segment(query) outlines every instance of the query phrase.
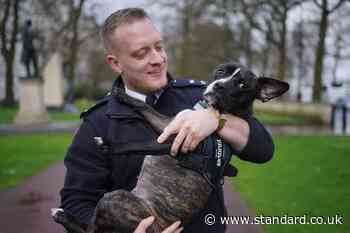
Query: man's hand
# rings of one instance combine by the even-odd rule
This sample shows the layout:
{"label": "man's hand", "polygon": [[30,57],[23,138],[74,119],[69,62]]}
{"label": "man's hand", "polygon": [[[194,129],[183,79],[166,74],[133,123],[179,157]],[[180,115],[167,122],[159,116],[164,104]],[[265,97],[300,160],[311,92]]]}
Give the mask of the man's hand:
{"label": "man's hand", "polygon": [[177,134],[173,142],[171,149],[171,155],[176,156],[181,146],[181,152],[186,153],[195,149],[201,141],[211,134],[217,129],[218,125],[218,120],[215,115],[214,109],[209,108],[207,109],[196,110],[194,111],[190,110],[186,110],[182,111],[176,115],[175,119],[166,127],[161,135],[157,139],[158,143],[162,143],[166,141],[172,134]]}
{"label": "man's hand", "polygon": [[[140,222],[138,226],[135,230],[134,233],[146,233],[148,227],[153,223],[155,219],[154,216],[150,216],[150,217],[144,219]],[[179,227],[181,223],[180,221],[177,221],[162,231],[162,233],[180,233],[183,229],[183,227]]]}

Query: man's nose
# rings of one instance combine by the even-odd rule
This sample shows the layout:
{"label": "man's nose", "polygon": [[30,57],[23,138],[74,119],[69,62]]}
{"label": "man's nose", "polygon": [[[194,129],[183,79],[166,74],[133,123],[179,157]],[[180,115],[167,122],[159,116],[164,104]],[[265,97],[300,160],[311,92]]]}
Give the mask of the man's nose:
{"label": "man's nose", "polygon": [[158,64],[163,63],[165,59],[164,56],[163,52],[158,51],[154,49],[153,48],[151,55],[150,63],[153,64]]}

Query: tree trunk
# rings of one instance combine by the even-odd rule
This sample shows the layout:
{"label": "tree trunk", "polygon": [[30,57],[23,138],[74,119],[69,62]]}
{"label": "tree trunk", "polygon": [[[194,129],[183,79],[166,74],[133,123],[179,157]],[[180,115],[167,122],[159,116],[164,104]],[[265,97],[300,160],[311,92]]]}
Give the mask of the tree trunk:
{"label": "tree trunk", "polygon": [[11,36],[9,44],[9,48],[7,48],[8,41],[6,35],[6,22],[9,18],[4,16],[4,21],[6,17],[6,21],[2,22],[2,28],[3,32],[2,37],[2,53],[6,66],[5,64],[6,69],[5,74],[5,98],[2,103],[3,105],[12,106],[15,104],[14,92],[13,88],[14,80],[14,65],[16,50],[16,40],[18,32],[18,19],[19,1],[17,0],[13,2],[7,2],[8,6],[7,5],[9,11],[6,13],[10,14],[10,10],[12,5],[13,18],[12,23],[12,29]]}
{"label": "tree trunk", "polygon": [[250,69],[252,68],[253,60],[253,53],[251,45],[252,45],[252,31],[250,27],[247,27],[245,30],[245,35],[246,33],[245,40],[246,38],[244,49],[245,50],[246,64],[247,68]]}
{"label": "tree trunk", "polygon": [[316,102],[320,102],[321,100],[322,88],[322,81],[323,63],[325,52],[325,44],[326,34],[328,27],[328,16],[329,12],[327,6],[327,1],[323,0],[322,8],[321,21],[319,27],[319,40],[316,51],[316,58],[314,66],[314,75],[313,96],[313,101]]}
{"label": "tree trunk", "polygon": [[287,19],[287,9],[285,8],[283,12],[282,23],[282,29],[280,32],[280,39],[278,48],[279,50],[279,60],[277,74],[277,78],[280,80],[284,80],[285,78],[286,57],[286,49],[287,39],[286,35],[287,31],[287,27],[286,23]]}
{"label": "tree trunk", "polygon": [[5,85],[5,97],[3,101],[2,102],[3,105],[7,106],[11,106],[15,105],[14,91],[13,89],[14,71],[13,73],[14,58],[8,58],[6,62],[6,66],[5,77],[6,78]]}
{"label": "tree trunk", "polygon": [[192,14],[191,3],[186,3],[182,11],[182,16],[181,14],[182,20],[181,19],[182,27],[182,36],[183,40],[181,43],[181,50],[180,55],[178,59],[178,67],[177,72],[180,77],[185,75],[188,71],[189,64],[189,60],[191,56],[189,55],[191,50],[192,44],[192,42],[190,36],[191,28]]}
{"label": "tree trunk", "polygon": [[79,19],[81,15],[83,6],[85,0],[80,0],[79,5],[76,9],[73,5],[72,14],[74,15],[72,16],[73,20],[72,27],[72,37],[70,45],[70,53],[68,67],[68,75],[67,77],[70,88],[69,88],[72,93],[68,93],[68,97],[65,102],[72,103],[73,103],[74,99],[74,83],[76,71],[77,61],[77,57],[79,49],[79,33],[78,29],[79,23]]}
{"label": "tree trunk", "polygon": [[261,66],[262,64],[262,74],[265,76],[269,66],[270,56],[272,48],[272,41],[270,38],[271,34],[272,34],[271,30],[271,26],[269,24],[268,26],[268,30],[264,32],[266,45],[265,46],[263,49],[263,56],[261,60],[262,61]]}
{"label": "tree trunk", "polygon": [[333,77],[332,83],[333,85],[337,85],[338,84],[337,79],[337,73],[339,62],[341,58],[341,35],[339,34],[336,35],[335,48],[335,53],[333,57],[334,59],[334,64],[332,68],[332,79]]}
{"label": "tree trunk", "polygon": [[233,39],[232,34],[230,27],[231,22],[229,17],[228,14],[228,4],[227,0],[223,0],[222,3],[222,11],[222,15],[221,15],[223,22],[223,28],[224,32],[223,39],[223,46],[224,50],[223,53],[223,57],[226,58],[236,57],[238,56],[234,56],[233,52],[232,43]]}

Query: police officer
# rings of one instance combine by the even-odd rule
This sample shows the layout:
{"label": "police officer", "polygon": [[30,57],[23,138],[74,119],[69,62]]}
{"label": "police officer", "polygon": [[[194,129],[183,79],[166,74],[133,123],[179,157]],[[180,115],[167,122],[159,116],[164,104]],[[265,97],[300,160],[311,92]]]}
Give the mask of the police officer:
{"label": "police officer", "polygon": [[[109,16],[104,23],[101,34],[107,52],[106,60],[114,72],[119,74],[114,86],[125,88],[126,93],[143,101],[151,101],[155,109],[163,114],[176,117],[158,138],[158,143],[163,143],[172,135],[176,135],[171,148],[171,154],[175,156],[180,152],[186,153],[194,150],[200,141],[216,131],[233,149],[240,158],[249,161],[260,163],[270,160],[273,154],[274,146],[269,134],[261,124],[253,117],[244,120],[231,115],[224,114],[218,117],[217,112],[211,108],[196,110],[190,110],[201,97],[206,84],[199,81],[189,80],[174,80],[167,71],[167,56],[164,50],[161,36],[144,10],[137,8],[128,8],[117,11]],[[137,179],[144,157],[130,155],[114,156],[108,153],[101,153],[96,143],[96,139],[102,140],[117,149],[128,143],[143,142],[154,136],[154,132],[144,120],[128,106],[119,102],[110,95],[82,114],[83,122],[76,134],[65,158],[65,165],[67,169],[64,186],[61,192],[61,206],[65,211],[79,219],[83,223],[88,224],[99,199],[106,193],[118,189],[132,190],[136,184]],[[206,208],[183,229],[179,221],[164,229],[164,233],[177,232],[225,232],[225,226],[219,223],[209,226],[205,224],[203,217],[208,213],[220,216],[225,215],[225,209],[223,201],[223,192],[221,187],[210,197]],[[155,220],[152,216],[141,221],[135,232],[139,233],[146,232],[147,227]],[[224,119],[225,124],[218,124]]]}

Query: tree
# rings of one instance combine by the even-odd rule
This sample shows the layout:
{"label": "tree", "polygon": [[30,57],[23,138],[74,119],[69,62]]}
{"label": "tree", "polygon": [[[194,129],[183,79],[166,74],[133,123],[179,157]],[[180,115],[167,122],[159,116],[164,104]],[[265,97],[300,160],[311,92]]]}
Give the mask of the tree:
{"label": "tree", "polygon": [[349,5],[345,6],[339,9],[337,13],[337,17],[333,17],[333,18],[330,22],[330,27],[332,35],[332,40],[334,47],[333,52],[327,52],[334,61],[331,69],[332,75],[332,86],[338,87],[342,85],[342,81],[338,79],[337,74],[340,67],[341,69],[340,63],[350,59],[349,41],[350,37],[349,35],[350,29],[350,24],[348,20],[344,20],[344,18],[349,17],[350,9]]}
{"label": "tree", "polygon": [[2,16],[0,28],[1,40],[1,54],[5,63],[5,98],[2,103],[9,106],[14,105],[15,103],[13,86],[14,82],[14,65],[16,49],[16,44],[18,33],[18,27],[20,0],[5,0],[3,3],[4,5],[2,9]]}
{"label": "tree", "polygon": [[196,48],[200,42],[194,38],[194,30],[196,30],[197,25],[201,23],[202,17],[210,4],[211,0],[187,0],[189,1],[181,0],[166,0],[168,1],[162,0],[164,1],[152,1],[151,4],[156,4],[161,7],[170,9],[177,13],[174,18],[174,20],[176,23],[175,27],[173,27],[171,31],[167,32],[172,35],[165,34],[165,38],[169,38],[168,45],[172,46],[167,48],[171,51],[170,55],[173,55],[175,66],[174,71],[181,77],[189,74],[193,74],[193,65],[197,65],[198,58],[195,53]]}
{"label": "tree", "polygon": [[[254,28],[259,30],[265,34],[266,42],[267,43],[266,50],[270,52],[271,48],[268,44],[271,43],[277,48],[278,52],[278,62],[276,75],[278,79],[283,80],[285,79],[287,56],[287,36],[288,30],[287,26],[288,14],[292,9],[306,1],[296,0],[255,0],[257,1],[249,0],[240,1],[242,5],[241,9],[244,14],[246,19],[250,24],[250,26]],[[266,61],[263,65],[263,69],[266,69]]]}
{"label": "tree", "polygon": [[328,0],[324,0],[320,3],[316,0],[314,0],[315,5],[321,10],[321,17],[319,25],[319,33],[318,42],[315,53],[314,74],[313,97],[313,102],[318,102],[321,100],[322,86],[323,63],[325,55],[325,42],[327,34],[329,19],[329,15],[336,11],[342,5],[347,1],[343,0],[338,0],[336,4],[331,7]]}
{"label": "tree", "polygon": [[[71,37],[69,43],[69,49],[68,66],[68,74],[67,78],[68,78],[69,85],[74,85],[75,74],[77,62],[77,57],[79,49],[80,44],[79,43],[79,32],[78,28],[79,24],[79,20],[81,16],[85,0],[79,0],[77,7],[74,3],[74,1],[70,1],[69,4],[71,23]],[[68,98],[67,101],[69,103],[73,102],[74,98],[74,95],[68,95],[72,98]],[[73,87],[69,89],[73,90]]]}
{"label": "tree", "polygon": [[[77,67],[82,59],[78,59],[79,49],[82,43],[94,36],[98,35],[98,28],[95,17],[93,13],[89,14],[85,11],[84,6],[87,1],[85,0],[45,0],[41,1],[33,1],[34,15],[40,15],[41,19],[37,19],[41,31],[46,33],[42,33],[45,41],[40,49],[41,65],[40,64],[41,71],[54,53],[58,52],[63,55],[66,71],[66,75],[68,82],[68,92],[66,98],[66,102],[71,103],[74,99],[74,81],[76,78],[76,73]],[[95,7],[96,5],[91,6]]]}
{"label": "tree", "polygon": [[297,22],[296,28],[293,32],[293,38],[294,46],[296,49],[296,61],[298,68],[297,81],[297,101],[301,103],[302,96],[301,87],[302,85],[301,80],[303,76],[304,78],[306,68],[305,65],[304,52],[305,47],[304,42],[304,33],[303,29],[304,23],[302,20],[298,23]]}

